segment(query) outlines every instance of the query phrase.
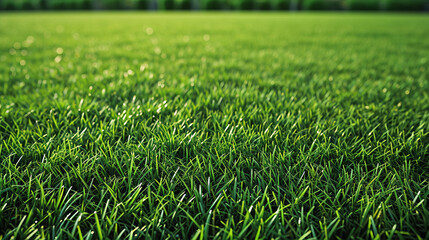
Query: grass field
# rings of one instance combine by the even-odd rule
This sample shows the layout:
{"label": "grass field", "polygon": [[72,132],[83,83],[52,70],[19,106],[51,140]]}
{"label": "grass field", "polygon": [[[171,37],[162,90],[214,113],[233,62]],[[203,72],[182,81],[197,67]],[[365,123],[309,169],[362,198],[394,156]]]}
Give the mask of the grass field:
{"label": "grass field", "polygon": [[246,13],[103,13],[0,13],[0,239],[141,239],[145,238],[168,239],[336,239],[429,239],[429,94],[429,15],[318,13],[314,14]]}

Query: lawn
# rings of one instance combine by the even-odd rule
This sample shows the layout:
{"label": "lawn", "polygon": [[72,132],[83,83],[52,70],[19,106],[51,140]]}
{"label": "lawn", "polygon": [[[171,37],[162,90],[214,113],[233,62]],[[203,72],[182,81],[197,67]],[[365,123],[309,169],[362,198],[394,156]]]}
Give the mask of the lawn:
{"label": "lawn", "polygon": [[429,15],[418,14],[274,13],[160,13],[116,12],[73,13],[0,13],[0,239],[79,239],[262,239],[333,239],[337,238],[374,239],[429,239],[429,62]]}

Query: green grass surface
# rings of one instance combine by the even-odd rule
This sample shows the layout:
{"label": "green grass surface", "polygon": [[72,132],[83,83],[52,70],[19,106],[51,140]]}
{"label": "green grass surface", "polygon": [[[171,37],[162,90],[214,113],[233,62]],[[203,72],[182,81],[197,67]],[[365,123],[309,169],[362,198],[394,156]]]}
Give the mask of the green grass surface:
{"label": "green grass surface", "polygon": [[0,238],[99,239],[149,238],[166,239],[252,239],[256,238],[321,239],[349,238],[378,239],[428,239],[429,219],[428,200],[429,190],[429,15],[418,15],[234,13],[156,14],[126,12],[122,13],[66,13],[0,14]]}

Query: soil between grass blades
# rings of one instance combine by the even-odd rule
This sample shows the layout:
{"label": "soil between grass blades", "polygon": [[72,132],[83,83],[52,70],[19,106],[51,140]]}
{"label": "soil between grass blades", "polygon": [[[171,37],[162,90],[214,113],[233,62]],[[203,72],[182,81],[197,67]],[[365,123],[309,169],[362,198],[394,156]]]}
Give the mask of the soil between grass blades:
{"label": "soil between grass blades", "polygon": [[50,13],[1,13],[0,18],[0,174],[0,236],[20,238],[65,238],[106,239],[140,238],[202,239],[302,238],[428,239],[429,219],[428,203],[429,97],[429,15],[386,14],[180,13]]}

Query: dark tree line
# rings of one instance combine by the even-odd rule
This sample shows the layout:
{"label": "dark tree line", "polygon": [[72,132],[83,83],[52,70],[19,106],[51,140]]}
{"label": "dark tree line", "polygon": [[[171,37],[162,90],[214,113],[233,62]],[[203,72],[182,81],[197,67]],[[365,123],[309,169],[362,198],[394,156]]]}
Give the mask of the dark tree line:
{"label": "dark tree line", "polygon": [[429,0],[0,0],[0,10],[80,10],[103,9],[129,9],[152,10],[235,10],[351,10],[374,11],[380,10],[403,11],[418,11],[429,10]]}

